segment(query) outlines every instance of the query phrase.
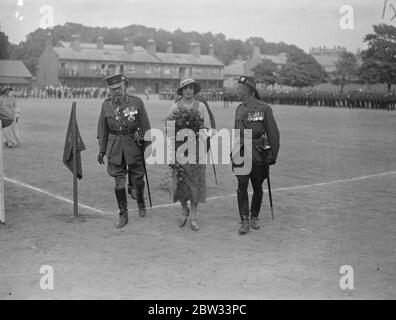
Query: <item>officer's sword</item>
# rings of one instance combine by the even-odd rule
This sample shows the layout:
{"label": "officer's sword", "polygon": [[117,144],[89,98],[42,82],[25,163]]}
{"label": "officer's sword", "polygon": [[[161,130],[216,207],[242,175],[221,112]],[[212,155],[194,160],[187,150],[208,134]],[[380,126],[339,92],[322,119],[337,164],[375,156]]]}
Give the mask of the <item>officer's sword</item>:
{"label": "officer's sword", "polygon": [[152,208],[152,204],[151,195],[149,183],[146,167],[145,159],[144,158],[144,154],[143,156],[143,163],[145,174],[146,179],[146,183],[148,191],[149,201],[151,209]]}
{"label": "officer's sword", "polygon": [[215,181],[216,185],[218,185],[217,176],[214,161],[213,163],[213,158],[212,151],[213,150],[209,149],[212,162],[213,171],[214,173]]}
{"label": "officer's sword", "polygon": [[150,188],[149,183],[148,176],[147,172],[145,159],[144,156],[144,150],[143,146],[140,142],[140,140],[138,132],[135,132],[135,140],[137,144],[141,149],[143,153],[143,165],[146,179],[146,183],[148,192],[150,206],[152,209],[152,204]]}
{"label": "officer's sword", "polygon": [[260,150],[266,154],[266,158],[267,180],[268,191],[270,203],[270,208],[271,212],[272,220],[274,220],[273,205],[271,188],[270,179],[270,166],[268,162],[268,154],[271,148],[269,145],[266,145],[266,146],[262,148],[258,148],[259,152]]}
{"label": "officer's sword", "polygon": [[267,164],[267,182],[269,197],[270,202],[270,206],[272,218],[272,220],[274,220],[273,205],[271,189],[269,169],[270,167],[268,163]]}

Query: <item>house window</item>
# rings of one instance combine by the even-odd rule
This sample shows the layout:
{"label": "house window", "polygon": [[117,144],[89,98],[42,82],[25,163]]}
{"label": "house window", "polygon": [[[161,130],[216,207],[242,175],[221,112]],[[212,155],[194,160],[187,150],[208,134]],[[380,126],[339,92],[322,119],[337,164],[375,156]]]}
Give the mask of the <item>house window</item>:
{"label": "house window", "polygon": [[124,65],[120,65],[120,73],[124,73]]}
{"label": "house window", "polygon": [[96,72],[98,69],[98,65],[94,63],[90,64],[90,69],[92,72]]}
{"label": "house window", "polygon": [[171,72],[170,68],[165,68],[164,70],[164,74],[169,75]]}
{"label": "house window", "polygon": [[127,68],[127,73],[134,73],[135,72],[135,68],[134,65],[129,65]]}
{"label": "house window", "polygon": [[78,76],[78,64],[76,63],[70,63],[68,68],[68,72],[70,76]]}
{"label": "house window", "polygon": [[100,72],[99,70],[101,76],[106,76],[107,74],[107,68],[106,64],[101,64],[101,67]]}
{"label": "house window", "polygon": [[147,65],[146,68],[145,73],[147,74],[151,74],[152,70],[151,72],[151,65]]}

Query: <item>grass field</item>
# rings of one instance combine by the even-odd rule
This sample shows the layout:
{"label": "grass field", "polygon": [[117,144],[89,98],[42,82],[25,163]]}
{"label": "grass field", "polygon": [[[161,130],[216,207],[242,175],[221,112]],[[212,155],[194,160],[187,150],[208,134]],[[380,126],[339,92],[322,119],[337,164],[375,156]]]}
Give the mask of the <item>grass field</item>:
{"label": "grass field", "polygon": [[[265,192],[262,210],[262,228],[242,237],[238,235],[239,222],[235,193],[236,181],[228,165],[216,165],[219,184],[215,184],[211,168],[207,169],[208,203],[199,207],[198,219],[201,229],[196,233],[187,226],[181,229],[176,225],[180,207],[170,205],[169,195],[159,189],[161,178],[166,173],[166,165],[148,166],[154,208],[150,210],[144,219],[138,217],[135,203],[129,201],[131,222],[121,230],[114,229],[117,206],[113,190],[113,181],[108,175],[105,167],[97,165],[96,123],[101,104],[100,100],[77,100],[77,114],[80,131],[87,148],[82,154],[84,179],[79,182],[79,203],[104,212],[80,208],[81,219],[72,218],[72,205],[62,199],[72,199],[72,175],[62,163],[64,141],[72,100],[20,100],[22,148],[4,150],[5,195],[7,225],[0,225],[0,299],[65,299],[84,298],[115,299],[301,299],[309,298],[330,299],[394,299],[396,286],[396,196],[396,113],[382,111],[274,106],[273,110],[281,133],[281,145],[277,164],[272,169],[272,181],[275,221],[270,218],[268,196]],[[162,128],[170,103],[152,98],[146,106],[153,127]],[[219,102],[211,105],[219,128],[232,128],[236,105],[224,110]],[[54,270],[55,290],[42,290],[39,285],[41,265],[51,265]],[[351,265],[354,271],[354,290],[342,290],[339,285],[341,265]],[[27,186],[38,188],[50,194],[44,194]]]}

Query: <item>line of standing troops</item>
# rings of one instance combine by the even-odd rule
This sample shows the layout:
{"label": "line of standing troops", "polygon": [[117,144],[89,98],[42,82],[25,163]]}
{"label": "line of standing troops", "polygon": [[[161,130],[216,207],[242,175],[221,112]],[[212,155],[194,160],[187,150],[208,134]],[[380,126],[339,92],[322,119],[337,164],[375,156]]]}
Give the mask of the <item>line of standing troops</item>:
{"label": "line of standing troops", "polygon": [[269,91],[260,92],[260,97],[262,101],[272,104],[291,105],[301,105],[310,107],[315,106],[337,107],[350,108],[378,109],[391,111],[395,110],[396,102],[396,94],[392,92],[387,93],[363,92],[359,91],[344,93],[318,92],[313,92],[293,91],[287,92]]}
{"label": "line of standing troops", "polygon": [[[120,211],[116,227],[122,229],[128,222],[128,211],[126,185],[127,175],[131,179],[135,192],[134,197],[137,201],[140,216],[145,217],[146,209],[144,194],[144,177],[147,173],[145,165],[144,152],[150,142],[144,141],[143,137],[150,128],[150,122],[142,100],[137,97],[126,94],[127,80],[123,73],[104,78],[110,90],[110,94],[103,103],[98,123],[99,150],[98,159],[99,164],[105,164],[104,157],[107,156],[107,170],[109,175],[115,179],[115,194]],[[237,196],[239,212],[241,220],[240,234],[249,233],[250,227],[256,230],[260,228],[259,216],[263,195],[262,184],[269,174],[269,166],[275,164],[279,149],[279,131],[270,106],[261,101],[252,77],[240,76],[237,87],[238,97],[242,102],[236,109],[234,129],[240,129],[240,142],[245,142],[244,133],[246,129],[252,130],[252,139],[247,141],[252,144],[252,158],[242,158],[246,161],[252,161],[252,166],[249,172],[242,172],[237,170],[242,164],[237,161],[245,152],[245,145],[241,143],[237,148],[233,148],[231,155],[234,173],[238,180]],[[196,95],[200,89],[199,85],[192,79],[185,79],[180,85],[178,92],[185,101],[190,101],[193,109],[205,113],[206,108],[201,106],[191,94]],[[197,200],[191,195],[191,208],[194,212],[191,222],[191,228],[195,231],[199,230],[196,220],[196,214]],[[182,203],[184,211],[181,217],[183,221],[179,226],[183,227],[189,213],[188,207]],[[253,184],[253,195],[250,208],[249,204],[248,189],[249,181]],[[200,185],[189,185],[191,194],[200,189]],[[260,150],[265,150],[268,146],[272,152],[263,154]],[[198,202],[206,202],[206,197],[198,200]],[[190,179],[193,184],[200,179]],[[205,185],[204,180],[199,182]]]}

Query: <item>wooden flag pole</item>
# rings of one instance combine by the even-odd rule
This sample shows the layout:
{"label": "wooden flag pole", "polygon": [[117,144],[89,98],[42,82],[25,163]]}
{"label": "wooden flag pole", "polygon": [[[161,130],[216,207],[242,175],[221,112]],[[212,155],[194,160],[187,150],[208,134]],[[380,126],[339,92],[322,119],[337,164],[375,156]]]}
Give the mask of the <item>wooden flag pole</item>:
{"label": "wooden flag pole", "polygon": [[4,200],[4,180],[3,161],[3,142],[2,127],[2,123],[0,119],[0,223],[6,223],[5,211]]}
{"label": "wooden flag pole", "polygon": [[78,199],[77,180],[77,172],[78,168],[77,161],[78,146],[77,135],[77,131],[76,110],[76,102],[72,102],[72,137],[73,159],[73,202],[74,206],[73,213],[75,217],[78,217]]}

